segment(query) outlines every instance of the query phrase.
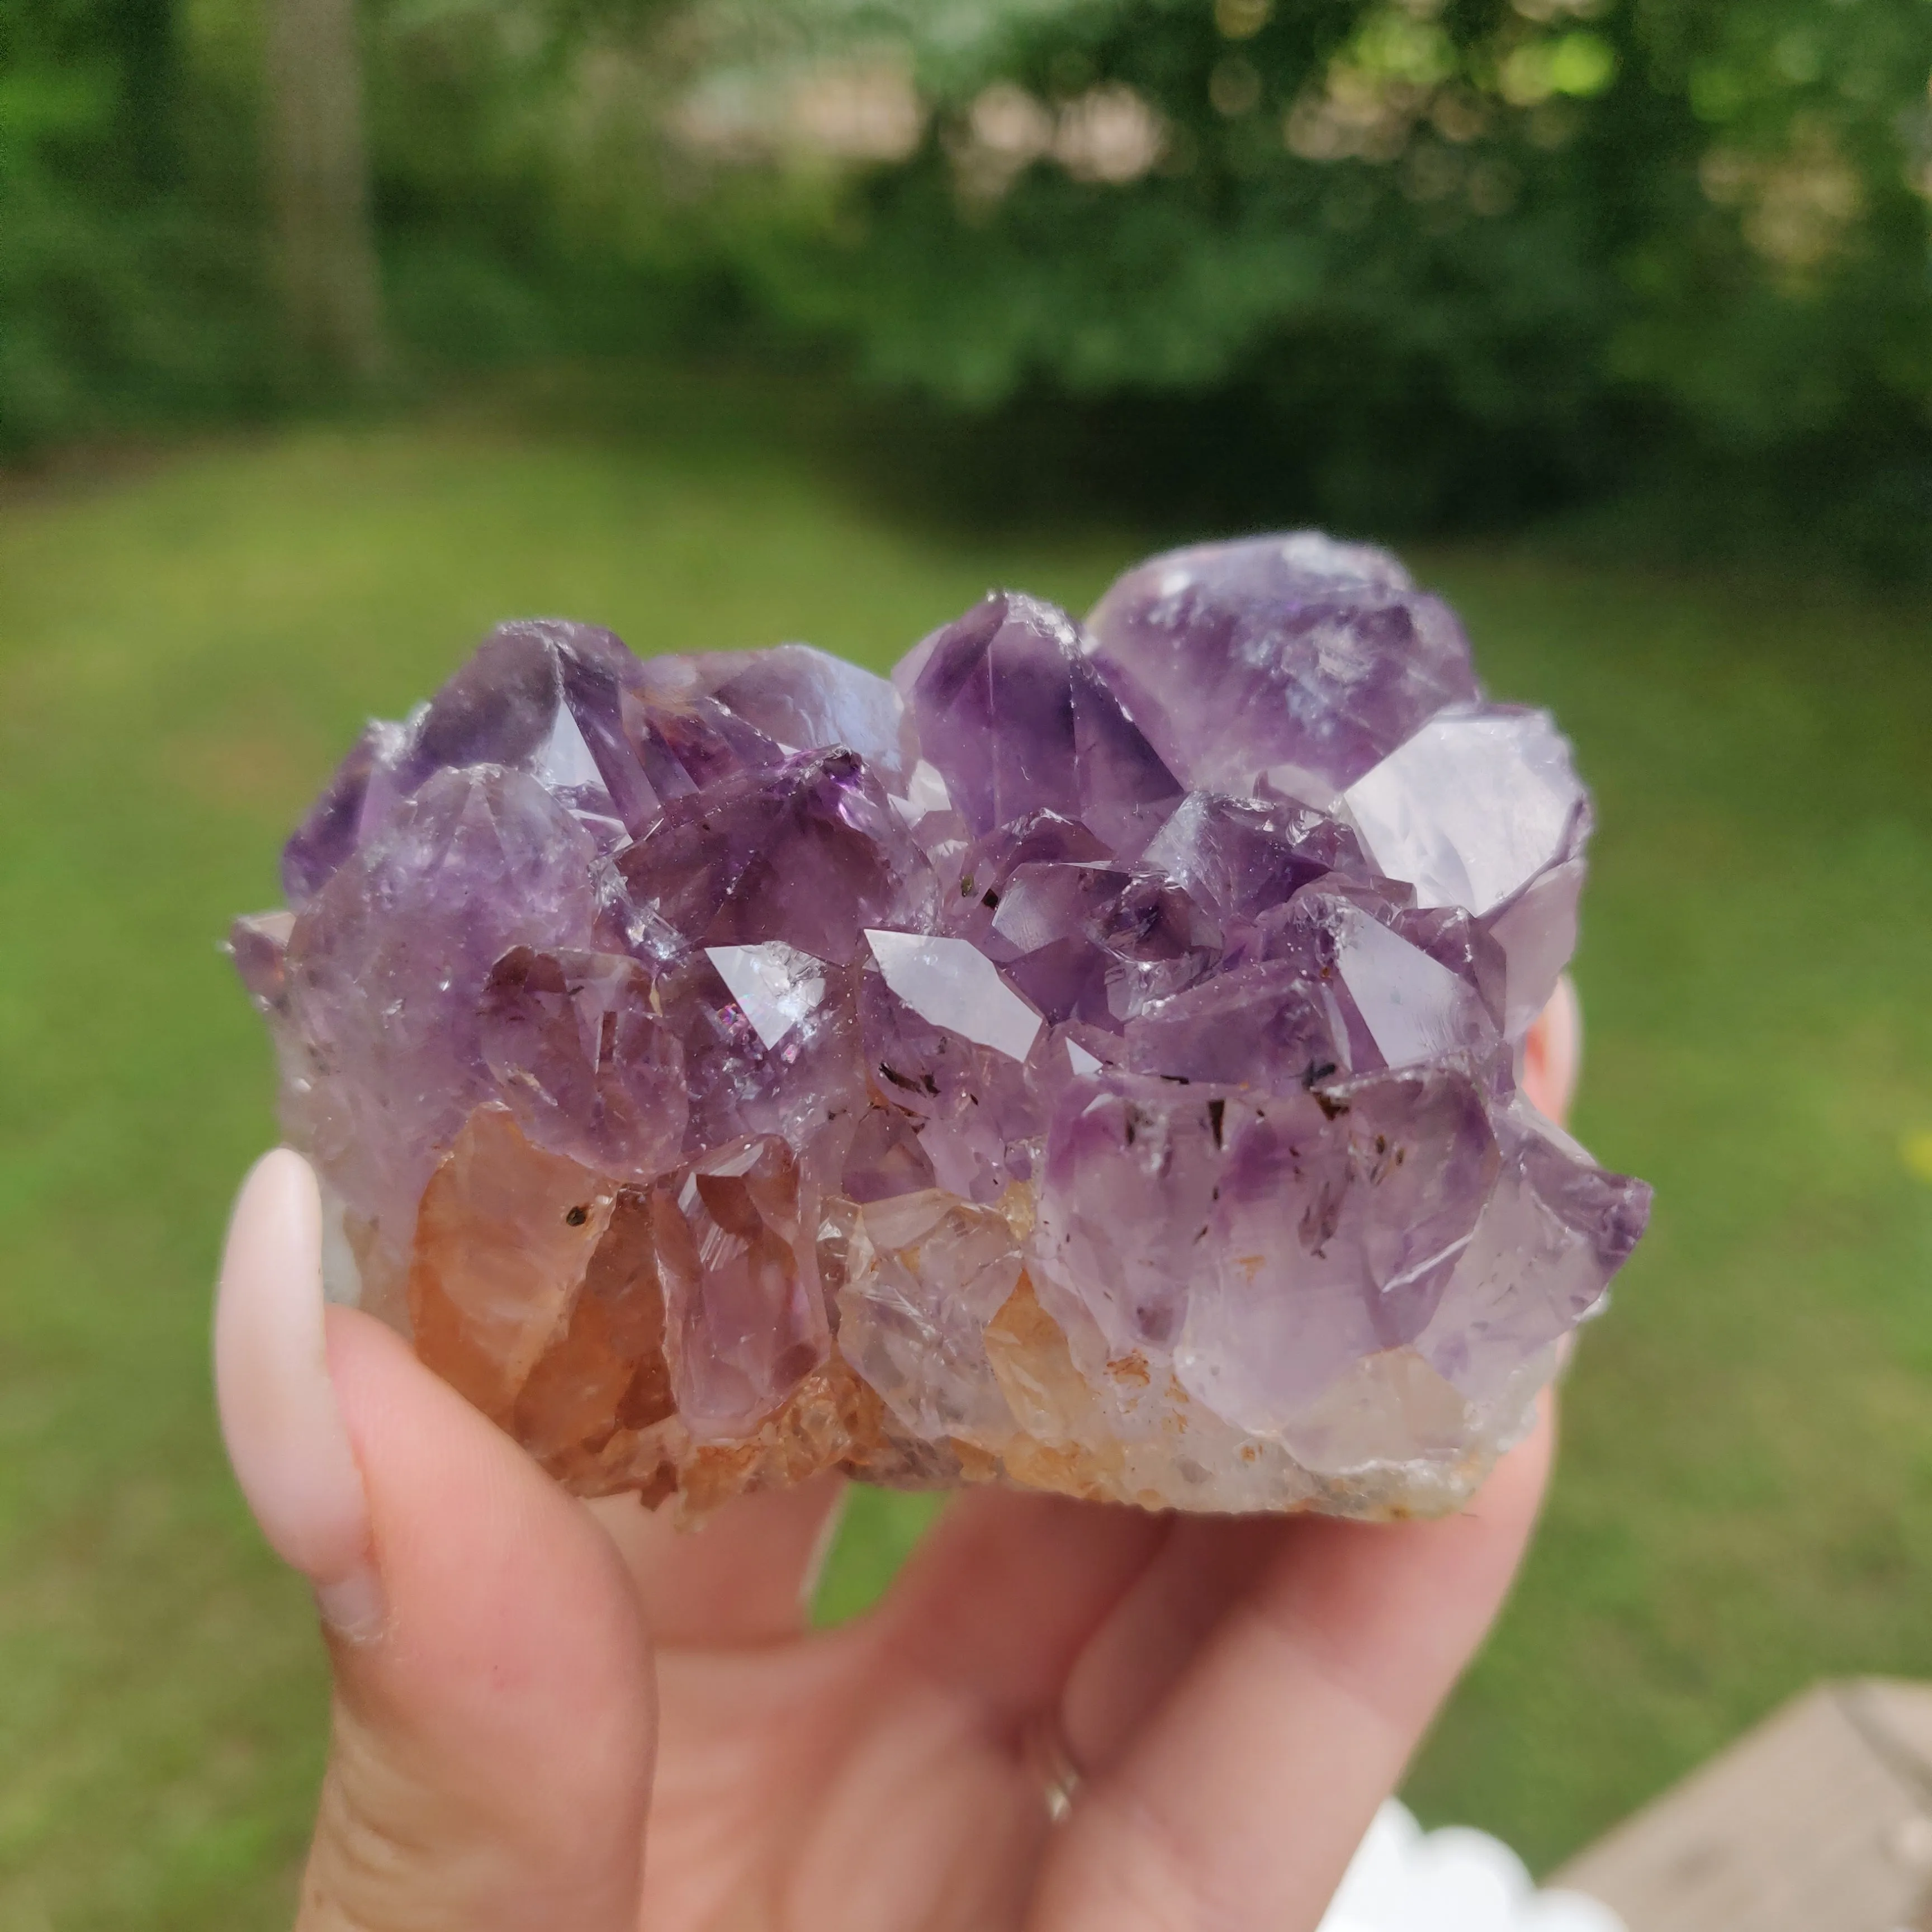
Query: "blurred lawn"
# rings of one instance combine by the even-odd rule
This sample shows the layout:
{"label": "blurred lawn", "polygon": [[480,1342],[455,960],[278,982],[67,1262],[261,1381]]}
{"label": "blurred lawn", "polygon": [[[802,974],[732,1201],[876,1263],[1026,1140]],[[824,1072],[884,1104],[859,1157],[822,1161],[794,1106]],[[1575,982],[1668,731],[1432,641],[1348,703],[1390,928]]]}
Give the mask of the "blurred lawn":
{"label": "blurred lawn", "polygon": [[[196,451],[112,484],[16,495],[0,506],[0,1923],[12,1932],[284,1924],[322,1737],[324,1684],[301,1589],[267,1558],[227,1486],[210,1423],[204,1357],[206,1288],[230,1187],[271,1132],[266,1047],[214,946],[231,912],[270,902],[278,837],[365,713],[399,714],[500,615],[559,610],[610,622],[642,650],[747,646],[798,635],[879,665],[996,579],[1082,604],[1143,543],[1132,532],[957,537],[829,480],[824,464],[760,432],[755,404],[718,410],[680,393],[655,430],[548,436],[445,421]],[[1427,1816],[1484,1824],[1546,1864],[1585,1840],[1795,1688],[1832,1670],[1932,1673],[1932,1186],[1910,1158],[1932,1126],[1932,666],[1927,611],[1457,550],[1422,560],[1465,611],[1496,689],[1554,706],[1576,738],[1604,820],[1582,966],[1592,1049],[1580,1129],[1604,1156],[1658,1183],[1655,1227],[1571,1383],[1565,1464],[1539,1551],[1502,1630],[1428,1750],[1410,1794]],[[916,1530],[917,1511],[862,1496],[826,1589],[830,1611],[862,1604]]]}

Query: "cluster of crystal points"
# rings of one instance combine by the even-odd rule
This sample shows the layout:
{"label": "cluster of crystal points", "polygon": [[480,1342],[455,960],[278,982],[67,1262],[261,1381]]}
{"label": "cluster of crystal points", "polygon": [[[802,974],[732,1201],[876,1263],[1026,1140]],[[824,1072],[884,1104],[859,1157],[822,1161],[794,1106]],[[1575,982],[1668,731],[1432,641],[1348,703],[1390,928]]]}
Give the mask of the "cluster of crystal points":
{"label": "cluster of crystal points", "polygon": [[914,649],[889,681],[806,646],[639,660],[608,632],[560,621],[506,624],[408,722],[369,726],[286,848],[287,910],[239,921],[232,951],[278,1046],[286,1131],[324,1178],[330,1287],[409,1332],[422,1356],[578,1490],[680,1498],[687,1514],[830,1466],[902,1486],[993,1480],[1159,1508],[1383,1514],[1454,1506],[1521,1430],[1564,1336],[1596,1308],[1646,1220],[1648,1189],[1600,1169],[1519,1094],[1521,1043],[1573,949],[1589,806],[1548,717],[1484,701],[1458,621],[1385,554],[1306,534],[1212,544],[1155,558],[1120,578],[1082,626],[1043,602],[995,592]]}

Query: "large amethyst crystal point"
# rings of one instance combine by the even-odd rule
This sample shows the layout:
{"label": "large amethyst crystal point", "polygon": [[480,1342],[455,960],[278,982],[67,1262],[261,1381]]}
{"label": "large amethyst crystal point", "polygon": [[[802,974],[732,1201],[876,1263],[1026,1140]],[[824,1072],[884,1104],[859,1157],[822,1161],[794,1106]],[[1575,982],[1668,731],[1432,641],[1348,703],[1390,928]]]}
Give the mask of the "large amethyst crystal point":
{"label": "large amethyst crystal point", "polygon": [[1125,844],[1138,825],[1154,823],[1182,789],[1112,692],[1085,658],[1078,630],[1063,610],[1028,596],[997,592],[918,647],[920,669],[910,682],[910,710],[922,745],[973,830],[982,835],[1041,809],[1082,821],[1112,846]]}
{"label": "large amethyst crystal point", "polygon": [[1386,552],[1305,532],[1198,546],[1154,558],[1126,574],[1103,597],[1088,620],[1094,664],[1139,717],[1162,757],[1190,785],[1246,795],[1263,786],[1322,806],[1402,744],[1444,706],[1480,699],[1467,640],[1456,616],[1438,599],[1417,590],[1402,566]]}
{"label": "large amethyst crystal point", "polygon": [[1519,1090],[1525,1040],[1574,948],[1590,806],[1550,718],[1485,701],[1457,621],[1384,553],[1306,533],[1202,546],[1142,563],[1110,589],[1085,626],[1037,599],[997,592],[914,647],[890,682],[804,646],[640,660],[608,632],[552,620],[506,625],[410,719],[365,730],[288,844],[285,910],[236,922],[234,960],[277,1042],[286,1130],[322,1178],[328,1289],[394,1322],[430,1363],[575,1490],[676,1498],[686,1514],[830,1467],[901,1486],[994,1480],[1157,1508],[1388,1514],[1454,1507],[1525,1426],[1564,1336],[1596,1310],[1645,1226],[1649,1190],[1598,1167]]}

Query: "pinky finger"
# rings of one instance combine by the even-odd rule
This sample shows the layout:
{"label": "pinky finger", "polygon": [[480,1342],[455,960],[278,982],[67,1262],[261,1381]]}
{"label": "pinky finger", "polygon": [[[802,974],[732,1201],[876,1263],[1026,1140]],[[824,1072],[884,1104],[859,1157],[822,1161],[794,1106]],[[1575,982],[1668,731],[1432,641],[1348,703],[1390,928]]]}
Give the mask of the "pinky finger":
{"label": "pinky finger", "polygon": [[1546,1418],[1462,1514],[1438,1522],[1388,1526],[1309,1521],[1242,1590],[1114,1761],[1082,1787],[1046,1868],[1030,1932],[1168,1932],[1168,1928],[1214,1926],[1217,1932],[1313,1932],[1376,1809],[1399,1782],[1411,1754],[1499,1609],[1534,1520],[1549,1465],[1550,1430]]}

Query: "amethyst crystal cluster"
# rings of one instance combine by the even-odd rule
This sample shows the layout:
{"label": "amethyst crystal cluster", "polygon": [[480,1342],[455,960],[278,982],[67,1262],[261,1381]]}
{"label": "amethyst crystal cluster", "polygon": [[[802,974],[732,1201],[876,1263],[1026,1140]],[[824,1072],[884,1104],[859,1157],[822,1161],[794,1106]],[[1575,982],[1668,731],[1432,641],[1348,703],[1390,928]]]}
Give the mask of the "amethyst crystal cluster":
{"label": "amethyst crystal cluster", "polygon": [[805,646],[640,661],[607,631],[550,621],[506,625],[411,719],[369,727],[286,848],[287,910],[240,921],[232,951],[278,1046],[286,1130],[324,1179],[331,1288],[404,1328],[424,1358],[578,1490],[680,1497],[687,1511],[832,1466],[900,1485],[993,1480],[1156,1507],[1386,1514],[1454,1505],[1521,1430],[1563,1337],[1594,1310],[1645,1225],[1648,1190],[1600,1168],[1519,1093],[1521,1046],[1573,947],[1589,806],[1548,717],[1484,701],[1456,619],[1384,554],[1306,534],[1215,544],[1157,557],[1120,579],[1083,626],[1033,598],[995,592],[914,649],[889,682]]}

